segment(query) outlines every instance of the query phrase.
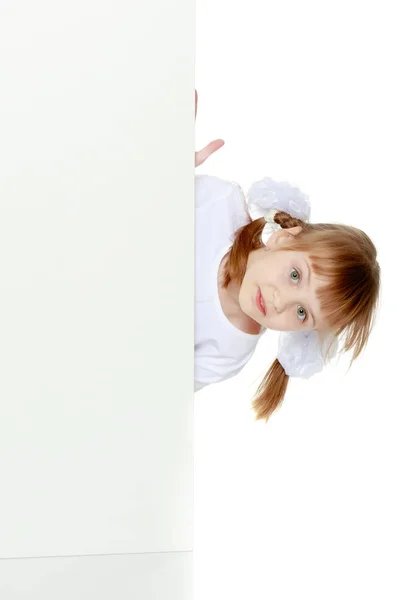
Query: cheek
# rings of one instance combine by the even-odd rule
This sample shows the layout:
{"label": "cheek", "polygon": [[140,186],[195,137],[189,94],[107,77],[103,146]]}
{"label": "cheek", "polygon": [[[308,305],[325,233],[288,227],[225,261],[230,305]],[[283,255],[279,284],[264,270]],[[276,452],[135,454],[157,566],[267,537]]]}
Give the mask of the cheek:
{"label": "cheek", "polygon": [[254,294],[252,290],[256,288],[250,284],[243,281],[242,285],[239,291],[238,299],[239,307],[246,315],[250,316],[253,312],[253,307],[252,298]]}
{"label": "cheek", "polygon": [[273,271],[269,266],[268,268],[263,264],[261,263],[254,268],[252,272],[252,280],[260,284],[265,284],[272,279],[273,279]]}
{"label": "cheek", "polygon": [[242,283],[242,287],[246,288],[249,292],[254,287],[261,284],[263,279],[263,270],[256,267],[258,266],[253,266],[251,269],[247,270],[244,278]]}

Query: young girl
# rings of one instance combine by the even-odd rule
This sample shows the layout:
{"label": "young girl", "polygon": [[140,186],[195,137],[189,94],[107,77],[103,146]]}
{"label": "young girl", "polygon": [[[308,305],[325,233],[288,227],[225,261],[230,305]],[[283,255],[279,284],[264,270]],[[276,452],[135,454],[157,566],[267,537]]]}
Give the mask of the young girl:
{"label": "young girl", "polygon": [[[246,199],[238,184],[207,175],[198,175],[195,181],[196,211],[196,286],[195,343],[195,390],[234,376],[241,370],[251,357],[261,337],[268,328],[282,332],[277,358],[269,369],[255,395],[253,406],[257,418],[267,420],[284,398],[289,376],[309,377],[320,370],[336,351],[338,338],[342,339],[344,352],[353,350],[352,362],[366,345],[371,330],[379,296],[380,269],[376,259],[376,249],[368,236],[357,228],[341,225],[308,223],[310,208],[306,197],[297,189],[285,183],[279,183],[267,178],[252,185]],[[201,164],[210,154],[223,145],[222,140],[215,140],[195,156],[195,165]]]}

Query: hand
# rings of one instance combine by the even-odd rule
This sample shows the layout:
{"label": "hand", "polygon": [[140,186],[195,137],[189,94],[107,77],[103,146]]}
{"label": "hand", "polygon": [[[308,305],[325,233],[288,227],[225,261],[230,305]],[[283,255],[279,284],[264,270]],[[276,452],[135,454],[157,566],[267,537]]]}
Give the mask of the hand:
{"label": "hand", "polygon": [[[211,142],[206,146],[202,150],[195,152],[195,167],[196,167],[204,163],[206,159],[224,145],[224,140],[218,139]],[[195,121],[197,116],[197,111],[198,97],[197,90],[195,90]]]}

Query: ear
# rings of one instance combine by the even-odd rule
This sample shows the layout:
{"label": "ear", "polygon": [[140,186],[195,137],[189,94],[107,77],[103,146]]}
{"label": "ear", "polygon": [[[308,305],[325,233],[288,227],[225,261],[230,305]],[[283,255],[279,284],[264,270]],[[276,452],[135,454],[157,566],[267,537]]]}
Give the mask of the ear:
{"label": "ear", "polygon": [[268,241],[267,246],[271,248],[282,243],[287,243],[291,240],[302,231],[302,226],[296,226],[291,228],[285,229],[281,229],[277,231],[272,235]]}

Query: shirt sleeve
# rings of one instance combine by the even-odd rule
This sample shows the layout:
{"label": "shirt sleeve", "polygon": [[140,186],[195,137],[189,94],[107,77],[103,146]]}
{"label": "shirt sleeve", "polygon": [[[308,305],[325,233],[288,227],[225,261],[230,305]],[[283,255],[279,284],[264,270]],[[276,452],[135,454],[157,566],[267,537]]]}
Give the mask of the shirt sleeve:
{"label": "shirt sleeve", "polygon": [[210,384],[207,383],[199,382],[197,382],[199,381],[194,381],[194,391],[196,392],[200,390]]}

